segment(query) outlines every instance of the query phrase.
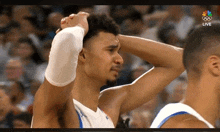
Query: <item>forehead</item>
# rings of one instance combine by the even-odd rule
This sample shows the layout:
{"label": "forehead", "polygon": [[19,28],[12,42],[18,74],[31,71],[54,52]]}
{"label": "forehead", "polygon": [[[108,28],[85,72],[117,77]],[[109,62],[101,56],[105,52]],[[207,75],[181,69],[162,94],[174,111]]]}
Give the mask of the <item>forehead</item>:
{"label": "forehead", "polygon": [[103,47],[111,45],[115,45],[119,44],[118,45],[120,44],[118,38],[118,36],[116,36],[113,34],[112,33],[100,32],[101,33],[97,33],[99,34],[91,39],[90,43],[92,43],[91,46],[96,46],[96,45],[100,47]]}

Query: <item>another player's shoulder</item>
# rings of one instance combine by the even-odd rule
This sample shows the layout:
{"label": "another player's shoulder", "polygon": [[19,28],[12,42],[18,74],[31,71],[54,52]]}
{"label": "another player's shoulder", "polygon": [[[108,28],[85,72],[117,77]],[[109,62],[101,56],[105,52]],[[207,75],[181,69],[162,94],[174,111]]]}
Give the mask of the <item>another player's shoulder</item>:
{"label": "another player's shoulder", "polygon": [[195,117],[193,115],[187,114],[182,114],[184,115],[179,115],[172,118],[165,123],[161,128],[208,128],[208,127],[204,122],[199,120]]}
{"label": "another player's shoulder", "polygon": [[181,122],[177,124],[177,128],[209,128],[204,122],[197,119],[191,119],[187,120],[184,120]]}

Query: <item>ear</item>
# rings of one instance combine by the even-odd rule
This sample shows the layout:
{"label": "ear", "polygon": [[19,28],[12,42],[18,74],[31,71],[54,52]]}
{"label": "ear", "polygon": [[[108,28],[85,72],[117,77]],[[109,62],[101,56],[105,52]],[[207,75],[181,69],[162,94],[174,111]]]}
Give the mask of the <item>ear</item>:
{"label": "ear", "polygon": [[79,62],[85,62],[86,58],[85,56],[86,50],[84,47],[79,54],[78,59]]}
{"label": "ear", "polygon": [[213,55],[208,58],[209,65],[208,63],[209,69],[209,71],[215,76],[220,76],[220,58],[218,56],[214,55]]}

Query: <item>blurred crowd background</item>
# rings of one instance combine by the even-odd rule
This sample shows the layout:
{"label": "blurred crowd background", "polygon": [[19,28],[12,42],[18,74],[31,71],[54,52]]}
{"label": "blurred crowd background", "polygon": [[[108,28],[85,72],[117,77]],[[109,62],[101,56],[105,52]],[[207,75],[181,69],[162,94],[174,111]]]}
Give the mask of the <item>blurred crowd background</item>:
{"label": "blurred crowd background", "polygon": [[[220,9],[218,5],[168,5],[94,5],[92,6],[60,5],[2,5],[0,7],[0,128],[29,128],[31,123],[34,95],[44,79],[44,73],[47,66],[52,40],[56,34],[55,32],[60,26],[60,22],[61,18],[80,11],[85,11],[91,13],[104,13],[112,17],[120,26],[122,34],[142,37],[180,47],[184,47],[184,41],[187,35],[195,25],[203,23],[202,17],[202,13],[207,10],[211,11],[212,15],[212,20],[219,20],[220,18],[217,12]],[[156,115],[162,107],[168,103],[173,103],[178,102],[184,97],[184,93],[187,85],[187,79],[185,71],[164,89],[160,94],[153,99],[142,106],[121,116],[124,120],[129,119],[129,127],[134,128],[148,128]],[[116,85],[121,85],[130,83],[144,73],[152,68],[152,65],[138,57],[125,52],[120,52],[124,60],[124,64]],[[216,121],[216,127],[220,127],[220,122]],[[109,87],[103,86],[101,90]]]}

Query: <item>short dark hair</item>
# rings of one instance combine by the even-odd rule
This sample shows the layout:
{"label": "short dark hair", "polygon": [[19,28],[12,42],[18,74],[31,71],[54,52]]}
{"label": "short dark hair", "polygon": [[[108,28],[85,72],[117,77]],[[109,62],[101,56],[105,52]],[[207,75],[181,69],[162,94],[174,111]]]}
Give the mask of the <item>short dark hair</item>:
{"label": "short dark hair", "polygon": [[110,17],[105,14],[93,14],[93,13],[86,19],[88,20],[89,30],[87,34],[85,36],[83,41],[85,45],[85,43],[86,41],[94,36],[98,35],[98,33],[102,31],[104,32],[111,33],[115,35],[118,35],[120,32],[119,26],[116,23],[113,19],[113,18]]}
{"label": "short dark hair", "polygon": [[212,24],[211,26],[207,26],[197,25],[187,37],[185,46],[183,54],[183,62],[184,66],[188,73],[190,71],[197,73],[196,74],[200,75],[203,62],[209,55],[218,55],[215,53],[213,53],[213,47],[220,45],[220,21],[215,21],[210,24]]}

